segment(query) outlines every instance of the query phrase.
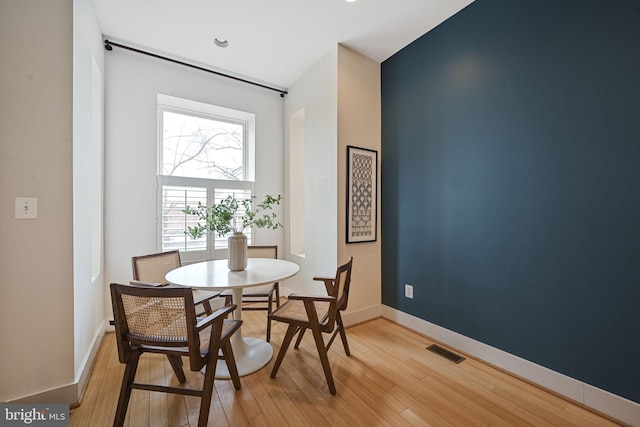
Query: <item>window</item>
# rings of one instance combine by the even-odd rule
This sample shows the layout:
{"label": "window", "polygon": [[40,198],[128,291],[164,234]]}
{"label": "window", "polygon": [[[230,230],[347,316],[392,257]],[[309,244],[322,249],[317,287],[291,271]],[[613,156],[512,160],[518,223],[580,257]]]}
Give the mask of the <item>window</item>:
{"label": "window", "polygon": [[[253,161],[255,116],[252,114],[168,96],[158,94],[158,222],[160,251],[180,249],[185,261],[226,257],[227,236],[209,235],[195,241],[184,233],[188,226],[195,225],[197,218],[184,214],[185,206],[195,206],[199,203],[210,205],[230,195],[249,198],[253,193]],[[251,230],[246,230],[245,233],[251,243]]]}

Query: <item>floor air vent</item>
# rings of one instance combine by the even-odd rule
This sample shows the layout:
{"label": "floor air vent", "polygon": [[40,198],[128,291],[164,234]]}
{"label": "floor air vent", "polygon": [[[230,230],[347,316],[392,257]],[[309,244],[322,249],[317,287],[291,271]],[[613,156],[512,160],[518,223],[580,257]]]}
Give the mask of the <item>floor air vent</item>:
{"label": "floor air vent", "polygon": [[457,364],[465,360],[465,358],[450,351],[444,348],[434,344],[433,344],[426,348],[426,349],[443,357]]}

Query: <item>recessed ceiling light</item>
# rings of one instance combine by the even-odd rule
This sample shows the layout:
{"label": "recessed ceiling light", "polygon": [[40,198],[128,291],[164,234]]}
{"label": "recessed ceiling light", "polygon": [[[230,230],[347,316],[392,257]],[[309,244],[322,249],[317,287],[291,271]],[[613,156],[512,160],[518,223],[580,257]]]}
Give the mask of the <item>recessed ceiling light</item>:
{"label": "recessed ceiling light", "polygon": [[227,39],[221,38],[216,37],[214,40],[215,45],[219,46],[217,47],[225,48],[229,46],[229,43]]}
{"label": "recessed ceiling light", "polygon": [[347,2],[354,2],[357,0],[344,0]]}

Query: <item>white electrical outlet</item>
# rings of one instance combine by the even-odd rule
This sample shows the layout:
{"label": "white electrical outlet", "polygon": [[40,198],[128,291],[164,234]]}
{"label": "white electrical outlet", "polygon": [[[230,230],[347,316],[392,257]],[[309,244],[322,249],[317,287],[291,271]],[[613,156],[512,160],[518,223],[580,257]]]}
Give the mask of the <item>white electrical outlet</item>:
{"label": "white electrical outlet", "polygon": [[405,284],[405,297],[413,299],[413,286],[409,284]]}

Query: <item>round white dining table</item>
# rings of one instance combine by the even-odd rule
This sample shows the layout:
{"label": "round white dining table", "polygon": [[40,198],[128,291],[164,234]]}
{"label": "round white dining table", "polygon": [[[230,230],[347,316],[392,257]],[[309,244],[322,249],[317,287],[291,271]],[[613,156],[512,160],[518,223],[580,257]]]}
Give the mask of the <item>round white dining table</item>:
{"label": "round white dining table", "polygon": [[[233,302],[238,307],[234,312],[234,318],[238,320],[242,319],[242,288],[265,285],[282,281],[295,275],[299,270],[299,266],[292,262],[280,259],[250,258],[247,262],[247,268],[242,271],[229,271],[227,259],[207,261],[186,265],[171,271],[165,277],[167,282],[176,285],[213,290],[231,290]],[[239,375],[244,376],[257,371],[267,364],[273,356],[273,349],[269,343],[262,339],[242,336],[242,327],[232,335],[231,342]],[[216,368],[216,378],[223,379],[230,378],[228,369],[224,361],[219,361]]]}

